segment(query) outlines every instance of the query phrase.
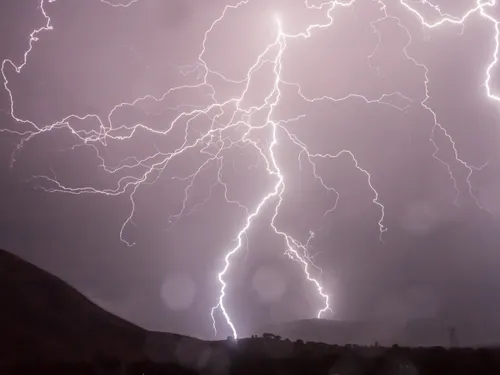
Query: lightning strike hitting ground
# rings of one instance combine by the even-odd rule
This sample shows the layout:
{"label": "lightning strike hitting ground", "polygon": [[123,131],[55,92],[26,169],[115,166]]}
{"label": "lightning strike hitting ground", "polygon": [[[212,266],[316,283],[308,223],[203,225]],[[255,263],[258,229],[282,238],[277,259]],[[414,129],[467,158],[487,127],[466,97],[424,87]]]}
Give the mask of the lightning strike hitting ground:
{"label": "lightning strike hitting ground", "polygon": [[[208,201],[212,196],[188,210],[187,203],[190,192],[201,172],[213,164],[217,167],[216,184],[210,187],[210,192],[218,185],[223,186],[226,203],[238,206],[246,216],[245,223],[236,236],[236,245],[225,252],[224,266],[217,276],[221,287],[217,304],[212,309],[213,328],[217,334],[216,313],[220,311],[235,339],[239,335],[225,303],[228,283],[227,274],[234,256],[243,246],[253,222],[261,217],[264,210],[271,209],[273,214],[269,223],[274,232],[283,239],[286,255],[303,269],[305,279],[313,285],[324,302],[317,312],[318,319],[331,309],[329,296],[321,282],[321,269],[313,261],[308,249],[314,235],[313,231],[305,242],[300,241],[278,227],[276,221],[283,203],[287,177],[280,167],[277,156],[277,146],[285,139],[300,149],[297,161],[301,171],[305,161],[313,173],[313,177],[327,191],[336,195],[335,203],[323,215],[330,214],[336,207],[340,196],[333,187],[327,185],[317,171],[316,160],[348,156],[357,170],[366,176],[368,186],[373,193],[373,203],[380,209],[381,215],[378,224],[381,242],[386,228],[384,224],[384,206],[378,201],[379,195],[372,182],[372,175],[361,166],[352,151],[344,150],[336,154],[322,154],[311,152],[303,141],[286,126],[290,123],[305,118],[305,115],[289,119],[278,119],[275,110],[280,101],[283,87],[295,89],[298,95],[306,102],[328,101],[335,102],[361,98],[366,104],[386,105],[400,111],[406,110],[410,105],[402,107],[391,103],[389,98],[398,97],[410,103],[415,102],[398,91],[383,94],[377,98],[369,98],[356,92],[340,98],[324,96],[318,97],[306,97],[298,83],[286,81],[282,78],[283,57],[289,39],[310,39],[316,30],[333,27],[333,15],[336,9],[352,6],[357,0],[339,1],[325,1],[319,5],[313,5],[304,0],[306,8],[324,11],[325,23],[309,24],[303,33],[290,34],[285,31],[286,27],[278,17],[268,22],[275,22],[276,36],[273,42],[263,48],[243,80],[237,81],[229,79],[208,64],[204,58],[210,34],[218,23],[231,16],[231,12],[248,4],[252,0],[243,0],[234,5],[227,5],[205,33],[197,63],[180,71],[185,76],[196,73],[200,83],[170,88],[160,98],[149,95],[116,105],[105,119],[91,113],[83,115],[72,114],[54,123],[41,126],[17,116],[14,99],[8,80],[9,68],[20,74],[40,34],[54,29],[45,7],[46,0],[41,0],[39,7],[45,19],[45,25],[32,32],[21,62],[17,64],[8,59],[3,61],[1,70],[5,88],[10,98],[10,115],[23,130],[0,129],[19,136],[20,140],[12,155],[11,166],[15,164],[15,157],[28,141],[41,134],[61,129],[69,130],[80,141],[80,145],[94,148],[104,170],[111,174],[126,171],[142,171],[138,176],[131,174],[120,178],[115,189],[98,189],[91,186],[75,187],[65,186],[54,176],[32,176],[37,180],[45,183],[41,188],[48,192],[59,192],[73,194],[101,194],[111,196],[128,194],[131,204],[131,210],[120,231],[120,239],[130,246],[134,245],[124,238],[124,231],[133,219],[136,205],[135,194],[140,186],[156,182],[172,160],[188,152],[200,153],[207,158],[194,172],[184,177],[176,176],[171,178],[186,182],[181,210],[170,216],[171,224],[183,216],[190,215]],[[222,176],[225,154],[234,148],[250,147],[258,152],[268,174],[275,181],[273,188],[263,196],[255,207],[250,208],[228,197],[228,186]],[[114,126],[112,119],[116,111],[122,108],[135,106],[149,99],[160,103],[173,93],[188,89],[210,89],[212,103],[202,108],[186,104],[169,110],[191,109],[182,112],[163,130],[156,130],[142,124]],[[403,49],[406,58],[423,71],[424,100],[419,103],[431,116],[434,124],[430,138],[435,150],[433,156],[445,166],[453,182],[457,199],[460,192],[450,164],[438,156],[439,148],[435,140],[435,132],[441,132],[453,148],[456,161],[468,170],[467,180],[470,196],[476,200],[470,178],[473,172],[485,166],[471,166],[460,157],[454,140],[439,121],[436,112],[427,104],[430,98],[428,68],[409,54],[408,49],[412,42],[410,30],[395,16],[390,14],[384,0],[371,0],[380,6],[380,17],[371,23],[372,30],[378,37],[379,43],[368,58],[368,62],[378,49],[382,36],[377,27],[383,20],[392,19],[406,32],[408,40]],[[144,159],[129,157],[116,166],[108,166],[97,145],[107,146],[109,140],[126,140],[132,138],[139,129],[161,137],[169,135],[183,120],[186,126],[184,143],[173,151],[165,153],[157,149]],[[398,0],[396,4],[412,14],[425,28],[434,28],[450,24],[465,27],[466,21],[475,13],[492,24],[495,34],[491,63],[486,67],[484,84],[487,97],[500,102],[500,96],[494,94],[491,85],[491,75],[498,62],[500,23],[487,12],[496,4],[496,0],[478,1],[460,18],[442,12],[439,7],[426,0],[419,1],[440,16],[439,20],[430,24],[415,7],[417,3]],[[262,92],[263,105],[244,108],[243,103],[255,73],[268,64],[272,65],[273,84],[269,92]],[[229,83],[244,85],[239,95],[222,102],[216,100],[216,88],[208,82],[210,77],[218,77]],[[212,126],[193,141],[188,138],[188,129],[193,121],[205,117]],[[70,123],[75,120],[98,120],[99,130],[76,130]],[[121,3],[99,0],[111,7],[131,8],[138,0]],[[262,125],[252,124],[252,115],[257,113],[266,113],[266,119]],[[256,139],[254,134],[259,130],[269,130],[269,139]],[[235,140],[229,133],[242,127],[246,131]],[[232,111],[232,115],[227,123],[220,123],[219,118]]]}

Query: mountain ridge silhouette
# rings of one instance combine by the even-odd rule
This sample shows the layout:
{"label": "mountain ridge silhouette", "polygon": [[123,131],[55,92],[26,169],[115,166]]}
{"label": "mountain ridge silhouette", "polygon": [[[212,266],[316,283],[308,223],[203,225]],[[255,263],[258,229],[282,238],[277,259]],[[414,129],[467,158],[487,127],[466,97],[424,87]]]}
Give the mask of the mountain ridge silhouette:
{"label": "mountain ridge silhouette", "polygon": [[3,343],[0,352],[0,360],[32,359],[57,360],[88,360],[98,353],[104,353],[121,357],[133,358],[142,356],[147,335],[147,331],[104,310],[86,297],[76,289],[57,277],[5,250],[0,249],[0,301],[3,301],[0,310],[0,330]]}

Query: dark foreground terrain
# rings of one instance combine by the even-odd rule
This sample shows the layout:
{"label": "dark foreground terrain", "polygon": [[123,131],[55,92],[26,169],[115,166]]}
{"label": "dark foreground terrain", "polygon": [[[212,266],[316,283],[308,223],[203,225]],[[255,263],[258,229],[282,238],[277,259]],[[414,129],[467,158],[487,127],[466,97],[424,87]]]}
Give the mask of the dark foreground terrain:
{"label": "dark foreground terrain", "polygon": [[324,348],[313,344],[297,345],[289,356],[279,358],[270,356],[263,351],[251,350],[257,344],[247,340],[247,342],[238,343],[238,347],[227,351],[227,356],[212,361],[206,355],[207,363],[202,359],[196,362],[182,364],[177,361],[161,363],[145,359],[141,361],[129,362],[111,358],[97,358],[93,361],[66,363],[29,362],[0,366],[0,373],[7,375],[13,374],[32,375],[94,375],[115,374],[143,375],[212,374],[240,374],[263,375],[267,374],[342,375],[387,374],[392,375],[421,375],[425,374],[446,375],[454,375],[469,374],[473,375],[490,374],[500,374],[500,351],[488,349],[471,350],[465,349],[447,350],[440,348],[410,349],[404,348],[392,348],[388,349],[361,347],[357,348],[339,347]]}
{"label": "dark foreground terrain", "polygon": [[46,375],[66,375],[93,374],[97,375],[222,374],[299,374],[360,375],[364,374],[423,375],[500,374],[500,349],[492,348],[472,349],[415,348],[367,346],[339,346],[320,343],[284,340],[271,334],[244,339],[208,342],[178,335],[146,331],[103,310],[61,280],[7,252],[0,250],[0,375],[21,374]]}

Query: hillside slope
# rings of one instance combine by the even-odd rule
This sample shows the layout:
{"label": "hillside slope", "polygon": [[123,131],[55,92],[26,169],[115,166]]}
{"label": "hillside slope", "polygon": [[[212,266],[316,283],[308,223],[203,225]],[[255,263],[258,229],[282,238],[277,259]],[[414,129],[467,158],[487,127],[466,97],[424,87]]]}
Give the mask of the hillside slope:
{"label": "hillside slope", "polygon": [[97,353],[104,353],[125,358],[134,358],[142,354],[146,337],[146,331],[101,309],[81,294],[75,289],[56,277],[17,257],[0,249],[0,361],[20,359],[42,359],[75,360],[92,358]]}

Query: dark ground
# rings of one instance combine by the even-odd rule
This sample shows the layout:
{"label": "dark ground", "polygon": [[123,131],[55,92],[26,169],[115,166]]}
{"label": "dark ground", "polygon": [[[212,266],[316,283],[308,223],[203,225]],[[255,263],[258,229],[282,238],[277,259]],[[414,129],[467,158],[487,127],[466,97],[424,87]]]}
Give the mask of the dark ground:
{"label": "dark ground", "polygon": [[91,362],[71,363],[49,363],[33,362],[0,367],[1,374],[37,375],[42,374],[52,375],[107,374],[112,375],[125,374],[129,375],[182,374],[222,374],[226,375],[239,374],[262,374],[353,375],[383,374],[398,375],[428,375],[500,374],[500,350],[484,349],[462,349],[446,350],[442,348],[411,349],[407,348],[377,348],[378,353],[374,352],[375,348],[366,348],[331,347],[327,349],[316,348],[313,344],[298,344],[295,348],[294,354],[286,358],[273,358],[261,353],[253,353],[243,346],[230,351],[226,361],[205,366],[192,366],[175,363],[156,363],[148,360],[126,363],[116,359],[97,359]]}
{"label": "dark ground", "polygon": [[500,349],[492,348],[473,349],[415,348],[368,346],[338,346],[311,342],[293,341],[269,334],[245,339],[208,342],[178,335],[147,331],[123,320],[101,309],[63,281],[9,253],[0,250],[0,374],[67,375],[90,374],[94,375],[215,374],[229,375],[234,374],[295,374],[362,375],[366,374],[423,375],[500,374]]}

